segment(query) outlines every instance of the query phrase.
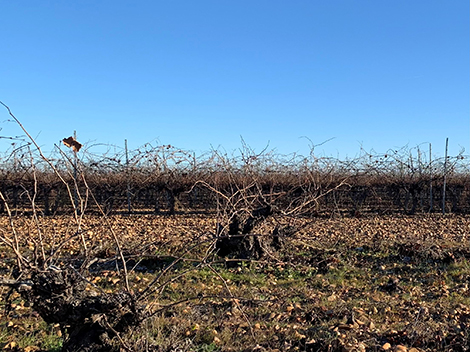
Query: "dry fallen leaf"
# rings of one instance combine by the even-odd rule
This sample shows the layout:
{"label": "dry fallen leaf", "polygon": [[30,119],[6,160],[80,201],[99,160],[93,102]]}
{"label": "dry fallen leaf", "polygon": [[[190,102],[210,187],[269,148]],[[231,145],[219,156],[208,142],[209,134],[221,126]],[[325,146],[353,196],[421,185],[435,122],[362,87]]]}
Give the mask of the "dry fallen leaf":
{"label": "dry fallen leaf", "polygon": [[24,352],[31,352],[40,350],[40,348],[36,346],[26,346],[28,347],[24,348]]}
{"label": "dry fallen leaf", "polygon": [[355,322],[359,325],[365,325],[365,322],[362,321],[358,319],[355,319]]}
{"label": "dry fallen leaf", "polygon": [[328,302],[332,302],[336,300],[337,298],[335,294],[333,294],[327,298]]}
{"label": "dry fallen leaf", "polygon": [[15,349],[17,345],[17,343],[13,341],[4,346],[4,349]]}
{"label": "dry fallen leaf", "polygon": [[342,330],[351,330],[355,327],[353,325],[349,324],[340,324],[337,328],[337,329]]}
{"label": "dry fallen leaf", "polygon": [[361,352],[366,352],[366,346],[365,344],[361,342],[361,343],[358,344],[357,349]]}

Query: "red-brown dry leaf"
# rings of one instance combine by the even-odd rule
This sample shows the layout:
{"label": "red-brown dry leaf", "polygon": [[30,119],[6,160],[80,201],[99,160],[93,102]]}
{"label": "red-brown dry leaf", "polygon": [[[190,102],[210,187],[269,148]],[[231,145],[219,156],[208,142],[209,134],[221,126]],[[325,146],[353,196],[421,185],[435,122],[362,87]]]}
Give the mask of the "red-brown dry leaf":
{"label": "red-brown dry leaf", "polygon": [[71,136],[67,138],[65,138],[62,140],[63,144],[70,148],[75,152],[77,152],[81,149],[82,145],[82,144],[77,141]]}

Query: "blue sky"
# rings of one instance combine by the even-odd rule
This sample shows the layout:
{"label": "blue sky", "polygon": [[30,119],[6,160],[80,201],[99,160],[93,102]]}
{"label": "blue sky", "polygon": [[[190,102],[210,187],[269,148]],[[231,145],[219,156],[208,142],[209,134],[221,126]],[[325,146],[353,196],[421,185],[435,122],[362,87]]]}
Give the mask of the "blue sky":
{"label": "blue sky", "polygon": [[[469,1],[460,0],[448,1],[419,0],[225,1],[220,0],[156,1],[87,0],[79,1],[4,1],[0,2],[0,100],[7,104],[46,151],[53,149],[53,145],[76,130],[80,142],[123,145],[127,138],[131,149],[148,142],[172,145],[198,153],[220,147],[230,152],[241,147],[241,137],[257,152],[268,146],[282,154],[296,152],[307,155],[310,145],[333,139],[315,150],[318,154],[341,157],[357,155],[361,148],[383,152],[391,148],[431,143],[437,154],[443,154],[445,138],[449,137],[451,155],[463,148],[470,149]],[[2,122],[2,135],[18,135],[18,129],[12,123]],[[0,113],[1,122],[9,118],[3,107]]]}

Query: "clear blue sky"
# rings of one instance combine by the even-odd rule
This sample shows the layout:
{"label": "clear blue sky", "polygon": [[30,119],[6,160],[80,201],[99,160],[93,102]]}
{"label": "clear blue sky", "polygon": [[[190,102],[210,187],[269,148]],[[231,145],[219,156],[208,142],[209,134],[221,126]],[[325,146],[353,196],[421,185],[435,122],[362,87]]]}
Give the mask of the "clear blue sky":
{"label": "clear blue sky", "polygon": [[[449,136],[451,153],[455,154],[464,146],[469,154],[470,145],[469,0],[314,0],[292,1],[222,0],[152,1],[90,0],[74,1],[0,0],[0,100],[7,104],[45,150],[52,150],[53,144],[77,131],[79,141],[123,145],[125,138],[133,149],[147,142],[172,145],[199,153],[221,146],[229,152],[241,146],[240,135],[255,151],[261,151],[267,144],[281,153],[308,153],[310,140],[315,144],[334,138],[316,150],[319,154],[344,157],[358,154],[361,146],[381,152],[392,148],[431,142],[436,153],[443,154],[445,138]],[[16,133],[11,123],[2,123],[2,136]],[[2,106],[0,121],[9,117]]]}

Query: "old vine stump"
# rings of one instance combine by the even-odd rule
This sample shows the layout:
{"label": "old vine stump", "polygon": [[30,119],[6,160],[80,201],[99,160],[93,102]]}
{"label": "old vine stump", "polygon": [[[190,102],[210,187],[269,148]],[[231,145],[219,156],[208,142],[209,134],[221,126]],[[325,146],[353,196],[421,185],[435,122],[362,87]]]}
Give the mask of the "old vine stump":
{"label": "old vine stump", "polygon": [[64,270],[52,269],[44,271],[34,271],[30,274],[31,278],[31,289],[22,291],[21,294],[31,303],[33,307],[48,324],[59,324],[62,331],[66,337],[63,347],[63,351],[70,352],[87,352],[96,351],[101,352],[119,350],[111,340],[120,333],[124,332],[133,326],[137,326],[141,320],[141,311],[137,306],[132,295],[127,292],[121,292],[114,294],[108,294],[96,291],[86,290],[87,282],[76,272],[72,268]]}
{"label": "old vine stump", "polygon": [[253,234],[252,231],[255,226],[270,216],[273,212],[271,206],[265,206],[254,210],[243,217],[236,214],[232,215],[229,224],[227,233],[222,233],[216,241],[216,248],[219,255],[225,257],[236,259],[241,259],[258,260],[272,253],[280,250],[283,246],[283,235],[279,229],[275,229],[272,234]]}

